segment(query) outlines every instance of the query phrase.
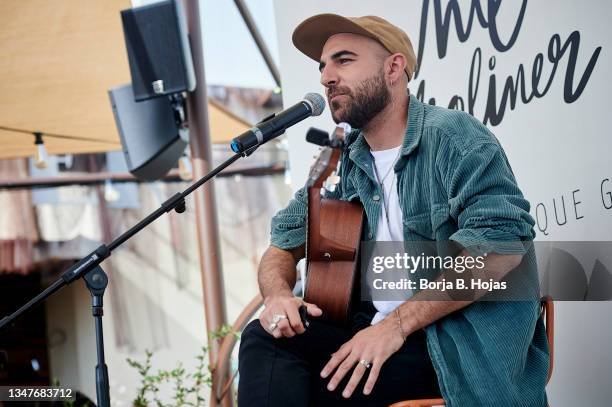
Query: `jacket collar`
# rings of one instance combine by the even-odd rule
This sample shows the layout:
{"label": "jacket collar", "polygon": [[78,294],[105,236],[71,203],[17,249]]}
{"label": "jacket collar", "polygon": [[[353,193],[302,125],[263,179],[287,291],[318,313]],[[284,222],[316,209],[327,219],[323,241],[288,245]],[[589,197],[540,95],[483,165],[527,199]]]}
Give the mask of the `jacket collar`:
{"label": "jacket collar", "polygon": [[408,117],[408,123],[402,147],[401,155],[406,156],[408,155],[417,148],[420,142],[423,130],[424,110],[423,103],[417,99],[414,95],[410,94],[409,98]]}
{"label": "jacket collar", "polygon": [[[401,154],[401,158],[396,165],[396,169],[399,169],[405,165],[405,160],[408,155],[418,147],[423,132],[424,110],[423,103],[417,99],[414,95],[409,94],[408,117],[408,123],[404,139],[402,145]],[[347,137],[349,153],[349,158],[357,164],[366,163],[371,160],[370,148],[365,139],[363,132],[359,129],[354,129]]]}

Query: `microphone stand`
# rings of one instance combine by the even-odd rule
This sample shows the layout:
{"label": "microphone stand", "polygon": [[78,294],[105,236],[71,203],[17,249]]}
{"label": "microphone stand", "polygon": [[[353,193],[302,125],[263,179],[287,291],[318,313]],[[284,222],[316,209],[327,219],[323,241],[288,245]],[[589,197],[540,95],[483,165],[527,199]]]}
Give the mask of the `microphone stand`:
{"label": "microphone stand", "polygon": [[92,313],[94,317],[96,334],[97,364],[95,369],[97,402],[99,407],[110,407],[109,381],[107,368],[104,357],[103,327],[102,323],[104,291],[108,283],[108,277],[100,265],[117,248],[164,214],[174,210],[180,214],[186,210],[185,198],[195,190],[208,181],[241,157],[248,157],[262,144],[258,144],[245,151],[236,153],[182,192],[177,193],[167,200],[156,210],[107,245],[103,244],[77,262],[63,273],[58,279],[42,292],[8,316],[0,320],[0,331],[28,310],[36,306],[63,287],[70,284],[78,278],[83,278],[92,296]]}

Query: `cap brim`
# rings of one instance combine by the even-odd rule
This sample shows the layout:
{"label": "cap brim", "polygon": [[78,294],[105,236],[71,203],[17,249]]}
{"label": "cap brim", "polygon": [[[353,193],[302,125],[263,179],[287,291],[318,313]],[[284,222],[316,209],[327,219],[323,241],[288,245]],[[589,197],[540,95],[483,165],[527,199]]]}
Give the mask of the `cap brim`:
{"label": "cap brim", "polygon": [[376,39],[373,34],[347,18],[336,14],[319,14],[307,19],[297,26],[292,35],[292,41],[296,48],[309,57],[316,61],[319,61],[322,53],[323,46],[332,35],[343,33],[359,34]]}

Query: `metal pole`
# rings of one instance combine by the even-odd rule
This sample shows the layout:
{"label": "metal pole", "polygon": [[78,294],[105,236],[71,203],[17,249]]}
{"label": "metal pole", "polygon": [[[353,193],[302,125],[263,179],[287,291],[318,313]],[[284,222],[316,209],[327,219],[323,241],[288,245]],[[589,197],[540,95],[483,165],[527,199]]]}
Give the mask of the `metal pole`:
{"label": "metal pole", "polygon": [[[227,320],[224,298],[224,293],[218,232],[218,226],[215,205],[214,182],[210,182],[194,191],[195,203],[196,223],[205,315],[207,332],[210,333],[218,330]],[[199,0],[185,0],[185,7],[188,23],[188,29],[197,84],[196,90],[188,95],[187,103],[189,122],[191,154],[193,162],[194,179],[200,178],[212,169],[212,151],[207,108],[207,98],[199,8]],[[213,340],[209,353],[209,366],[215,366],[219,352],[219,344]],[[228,377],[219,377],[213,371],[213,390],[218,380],[225,381]],[[218,405],[212,390],[210,396],[210,407]],[[225,406],[232,406],[231,397],[226,397],[221,404]]]}
{"label": "metal pole", "polygon": [[242,0],[233,0],[238,9],[245,23],[269,70],[277,86],[281,87],[280,73],[259,31],[255,22],[246,5]]}

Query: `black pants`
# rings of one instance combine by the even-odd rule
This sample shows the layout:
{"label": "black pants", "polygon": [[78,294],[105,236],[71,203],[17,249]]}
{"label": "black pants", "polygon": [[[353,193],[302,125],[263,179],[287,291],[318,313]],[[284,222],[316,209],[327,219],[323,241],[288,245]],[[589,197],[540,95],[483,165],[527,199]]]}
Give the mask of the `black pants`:
{"label": "black pants", "polygon": [[370,395],[363,395],[363,387],[367,378],[366,374],[349,399],[343,399],[342,393],[352,373],[348,373],[332,393],[326,387],[331,375],[326,379],[322,379],[319,374],[334,352],[344,343],[351,339],[356,332],[368,326],[372,315],[361,313],[357,313],[351,328],[340,328],[313,319],[305,333],[289,338],[276,339],[265,331],[258,320],[252,321],[242,332],[239,356],[239,377],[238,400],[239,407],[284,406],[384,406],[401,400],[440,397],[436,376],[428,354],[424,333],[421,329],[409,336],[404,345],[383,364],[377,381]]}

